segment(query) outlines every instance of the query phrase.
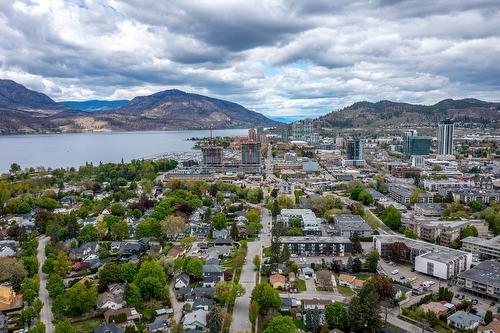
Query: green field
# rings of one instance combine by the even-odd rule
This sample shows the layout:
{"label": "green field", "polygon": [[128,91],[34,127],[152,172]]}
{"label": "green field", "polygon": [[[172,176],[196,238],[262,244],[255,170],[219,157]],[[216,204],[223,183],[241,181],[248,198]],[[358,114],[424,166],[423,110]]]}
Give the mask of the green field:
{"label": "green field", "polygon": [[348,287],[337,285],[337,290],[341,295],[346,296],[353,296],[354,294],[354,292]]}
{"label": "green field", "polygon": [[296,286],[299,292],[307,291],[306,284],[305,280],[301,279],[297,279],[296,282]]}

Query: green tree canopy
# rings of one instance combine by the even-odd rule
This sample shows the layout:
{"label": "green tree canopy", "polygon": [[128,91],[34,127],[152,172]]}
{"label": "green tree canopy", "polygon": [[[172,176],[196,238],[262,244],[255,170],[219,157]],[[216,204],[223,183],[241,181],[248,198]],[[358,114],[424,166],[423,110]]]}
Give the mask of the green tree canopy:
{"label": "green tree canopy", "polygon": [[278,293],[270,284],[266,283],[262,283],[255,286],[253,290],[251,295],[251,299],[257,302],[259,306],[260,312],[262,314],[266,314],[268,310],[273,308],[278,309],[281,304],[281,300]]}
{"label": "green tree canopy", "polygon": [[264,333],[295,333],[297,332],[297,328],[294,323],[292,318],[289,316],[275,316],[268,322],[265,331],[264,329]]}

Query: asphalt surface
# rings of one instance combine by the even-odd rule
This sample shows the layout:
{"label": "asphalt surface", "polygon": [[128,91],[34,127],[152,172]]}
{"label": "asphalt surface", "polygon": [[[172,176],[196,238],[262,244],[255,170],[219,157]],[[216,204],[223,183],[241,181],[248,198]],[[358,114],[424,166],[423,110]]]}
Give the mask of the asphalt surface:
{"label": "asphalt surface", "polygon": [[257,278],[257,271],[253,263],[253,258],[258,254],[261,258],[262,263],[262,249],[271,245],[271,231],[269,226],[272,220],[270,213],[266,208],[260,208],[261,214],[261,222],[263,226],[260,235],[260,239],[252,242],[248,242],[248,250],[245,264],[243,265],[239,283],[245,288],[245,293],[239,297],[237,297],[233,308],[232,323],[229,331],[233,333],[240,332],[250,332],[252,327],[248,316],[251,297],[251,293],[256,284]]}
{"label": "asphalt surface", "polygon": [[46,244],[50,241],[50,237],[42,236],[39,238],[38,251],[37,257],[39,264],[39,275],[40,279],[39,298],[43,303],[43,306],[41,310],[39,320],[44,324],[46,329],[46,333],[54,333],[53,316],[51,309],[51,301],[46,287],[48,275],[42,272],[42,267],[46,259],[45,250]]}

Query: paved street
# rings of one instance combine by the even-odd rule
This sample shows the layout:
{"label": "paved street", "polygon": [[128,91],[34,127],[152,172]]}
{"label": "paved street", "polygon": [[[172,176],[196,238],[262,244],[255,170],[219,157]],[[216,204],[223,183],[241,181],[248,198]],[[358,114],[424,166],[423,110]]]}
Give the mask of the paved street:
{"label": "paved street", "polygon": [[47,280],[48,275],[42,272],[42,267],[46,259],[45,250],[45,246],[50,240],[50,238],[42,235],[39,239],[38,249],[37,259],[38,257],[39,267],[40,284],[39,293],[39,298],[43,303],[43,307],[40,313],[40,321],[45,325],[46,329],[46,333],[54,333],[53,317],[51,309],[51,300],[49,296],[46,288]]}
{"label": "paved street", "polygon": [[260,235],[260,239],[253,242],[248,242],[248,250],[245,264],[243,265],[240,280],[241,285],[245,288],[245,293],[236,299],[233,311],[232,322],[230,332],[244,332],[251,331],[251,324],[248,318],[248,314],[249,310],[251,293],[256,284],[257,272],[253,263],[253,259],[255,255],[260,255],[262,260],[262,248],[270,246],[271,242],[271,231],[269,226],[272,219],[269,211],[264,208],[260,208],[261,212],[261,222],[263,226]]}
{"label": "paved street", "polygon": [[177,323],[181,321],[182,316],[182,312],[184,303],[178,302],[177,297],[176,299],[174,288],[175,282],[175,278],[172,278],[169,284],[169,291],[171,306],[174,312],[174,318]]}

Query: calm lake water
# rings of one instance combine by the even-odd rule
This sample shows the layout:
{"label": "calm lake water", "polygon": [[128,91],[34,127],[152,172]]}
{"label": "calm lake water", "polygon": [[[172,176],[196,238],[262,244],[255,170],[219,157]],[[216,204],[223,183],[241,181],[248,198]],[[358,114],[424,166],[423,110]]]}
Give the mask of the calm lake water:
{"label": "calm lake water", "polygon": [[[192,130],[190,131],[159,131],[137,132],[89,133],[24,135],[0,136],[0,173],[8,171],[12,163],[19,163],[22,168],[42,166],[49,167],[77,167],[88,162],[98,163],[103,162],[120,162],[122,158],[126,161],[162,153],[191,151],[195,142],[185,140],[194,137],[209,137],[209,130]],[[213,130],[213,136],[228,136],[245,135],[249,132],[245,129],[233,129],[231,130]]]}

